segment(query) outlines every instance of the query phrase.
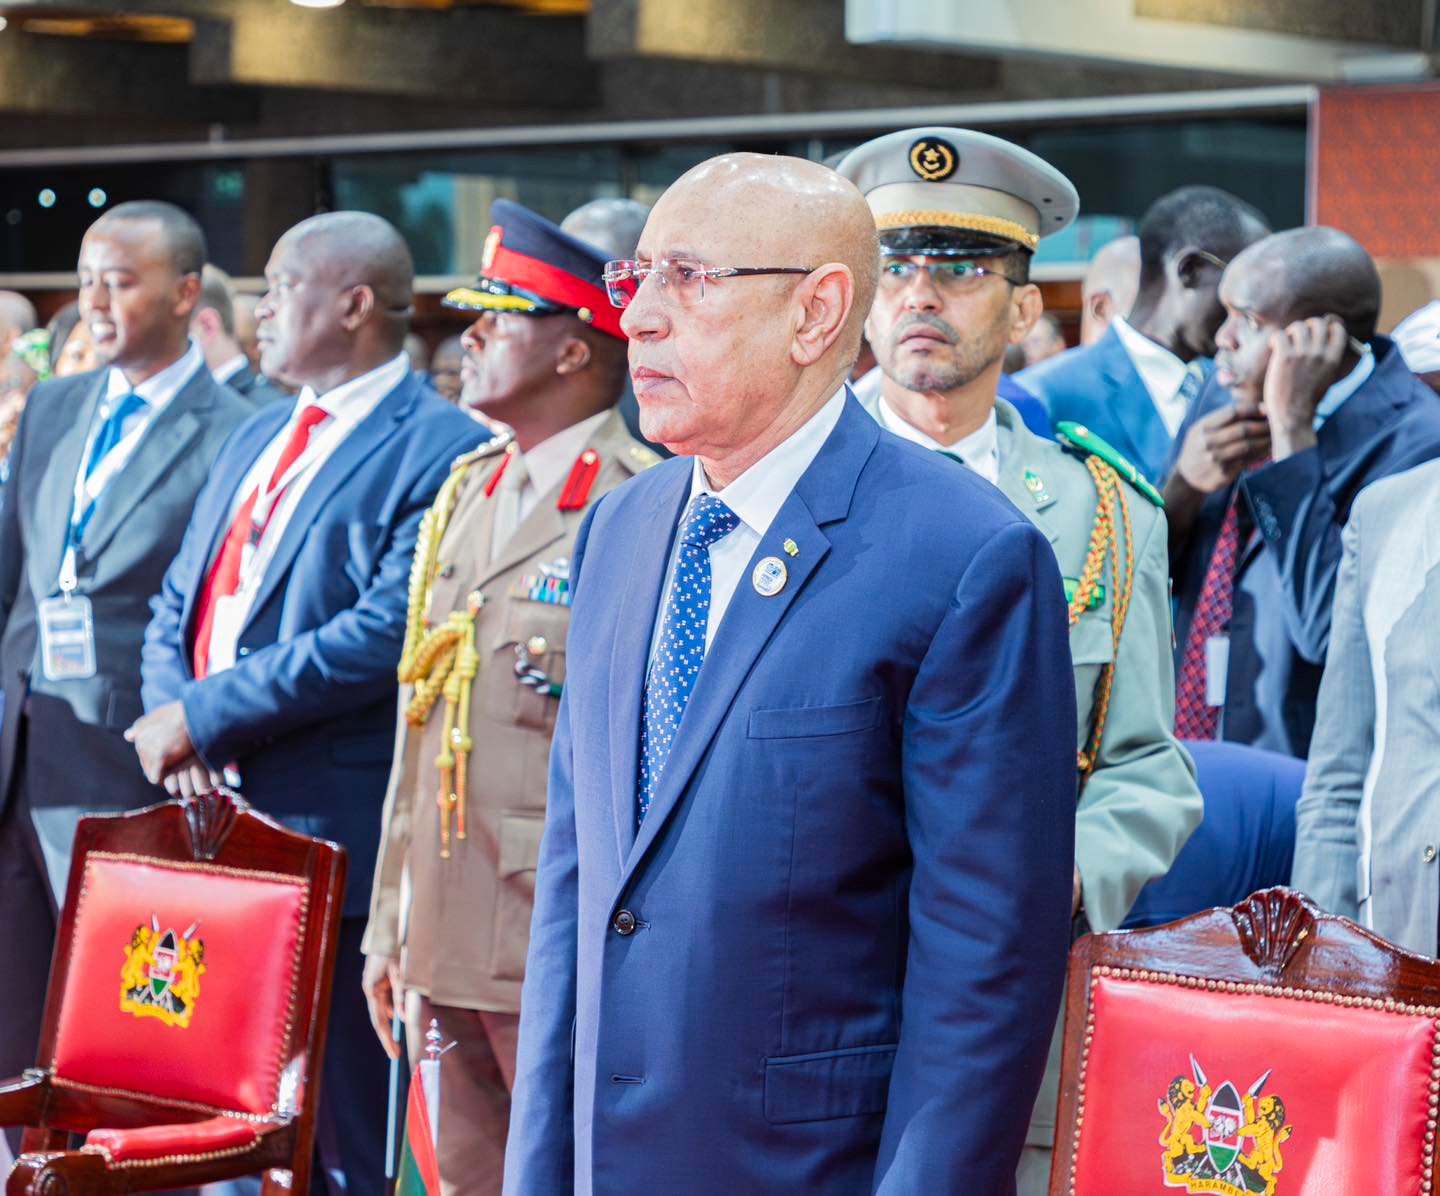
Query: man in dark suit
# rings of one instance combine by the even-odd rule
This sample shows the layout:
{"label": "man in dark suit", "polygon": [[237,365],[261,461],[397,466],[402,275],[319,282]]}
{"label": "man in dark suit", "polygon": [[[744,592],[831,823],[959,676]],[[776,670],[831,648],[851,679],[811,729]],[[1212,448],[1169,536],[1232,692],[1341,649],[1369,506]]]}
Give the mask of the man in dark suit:
{"label": "man in dark suit", "polygon": [[1186,186],[1160,199],[1146,212],[1139,229],[1141,266],[1138,295],[1128,316],[1116,315],[1104,335],[1094,344],[1064,352],[1016,375],[1018,381],[1048,405],[1052,421],[1074,421],[1091,429],[1126,455],[1153,483],[1161,480],[1174,438],[1202,382],[1215,349],[1214,336],[1224,317],[1216,294],[1221,273],[1229,259],[1269,232],[1261,213],[1229,193],[1209,186]]}
{"label": "man in dark suit", "polygon": [[680,453],[599,500],[579,534],[570,574],[575,588],[526,975],[505,1187],[510,1196],[626,1192],[699,1196],[1011,1191],[1059,1000],[1073,893],[1076,713],[1062,581],[1047,539],[983,478],[879,428],[845,386],[874,293],[878,258],[874,217],[856,189],[823,166],[794,159],[736,153],[696,166],[656,203],[634,261],[610,263],[645,432]]}
{"label": "man in dark suit", "polygon": [[6,702],[0,748],[0,949],[9,960],[26,960],[0,989],[0,1070],[10,1075],[33,1063],[54,926],[52,909],[64,892],[75,823],[86,810],[128,810],[164,798],[143,774],[121,734],[141,712],[139,650],[152,596],[181,543],[193,502],[225,437],[250,411],[238,396],[214,383],[187,331],[198,298],[205,247],[201,230],[187,214],[166,203],[119,204],[93,224],[82,241],[78,265],[79,304],[105,368],[38,385],[17,432],[0,520],[0,660]]}
{"label": "man in dark suit", "polygon": [[489,437],[485,430],[414,378],[401,347],[411,313],[413,266],[403,239],[380,217],[345,211],[307,219],[280,238],[266,268],[268,291],[258,311],[264,371],[304,388],[296,401],[268,405],[234,434],[197,502],[183,545],[166,576],[145,639],[142,667],[146,713],[128,732],[149,778],[181,792],[208,787],[210,777],[225,770],[254,805],[288,826],[343,843],[349,854],[349,874],[332,1007],[319,1140],[326,1170],[343,1170],[349,1194],[383,1191],[386,1060],[369,1029],[360,950],[394,734],[397,668],[405,629],[407,585],[419,522],[448,473],[451,460]]}
{"label": "man in dark suit", "polygon": [[253,409],[285,396],[253,368],[236,335],[234,293],[228,274],[211,264],[206,264],[202,273],[201,297],[191,321],[191,333],[216,381],[229,387],[250,401]]}
{"label": "man in dark suit", "polygon": [[1216,375],[1182,429],[1177,460],[1164,489],[1171,525],[1171,562],[1177,601],[1177,734],[1188,739],[1224,738],[1302,757],[1308,755],[1346,521],[1355,497],[1367,484],[1440,455],[1440,404],[1407,367],[1390,339],[1374,334],[1381,301],[1380,276],[1365,249],[1340,231],[1321,227],[1277,233],[1242,253],[1226,270],[1220,292],[1227,317],[1217,336]]}

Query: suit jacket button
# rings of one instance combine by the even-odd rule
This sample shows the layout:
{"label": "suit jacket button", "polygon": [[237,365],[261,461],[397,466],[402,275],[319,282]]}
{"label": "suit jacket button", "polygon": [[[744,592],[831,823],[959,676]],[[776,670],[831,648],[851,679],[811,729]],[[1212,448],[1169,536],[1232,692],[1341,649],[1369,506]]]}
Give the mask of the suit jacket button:
{"label": "suit jacket button", "polygon": [[241,657],[248,656],[251,650],[247,647],[239,647],[237,650],[237,655]]}
{"label": "suit jacket button", "polygon": [[628,936],[633,933],[637,925],[637,921],[632,912],[627,909],[622,909],[614,915],[612,923],[614,930],[622,936]]}

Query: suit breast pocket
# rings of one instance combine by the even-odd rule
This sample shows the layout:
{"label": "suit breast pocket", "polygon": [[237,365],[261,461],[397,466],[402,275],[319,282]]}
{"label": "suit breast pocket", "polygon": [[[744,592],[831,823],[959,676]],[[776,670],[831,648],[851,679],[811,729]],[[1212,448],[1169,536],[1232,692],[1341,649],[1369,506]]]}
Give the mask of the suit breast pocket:
{"label": "suit breast pocket", "polygon": [[880,723],[883,703],[879,696],[841,704],[752,710],[748,722],[748,737],[752,739],[790,739],[841,736],[874,730]]}

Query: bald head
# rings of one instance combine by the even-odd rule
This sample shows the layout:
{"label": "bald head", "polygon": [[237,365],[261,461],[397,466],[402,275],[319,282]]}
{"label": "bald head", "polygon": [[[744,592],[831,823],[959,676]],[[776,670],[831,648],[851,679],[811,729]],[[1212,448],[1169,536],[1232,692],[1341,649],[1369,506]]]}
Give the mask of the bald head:
{"label": "bald head", "polygon": [[1140,240],[1132,235],[1115,238],[1100,249],[1089,264],[1082,285],[1082,313],[1080,339],[1082,344],[1092,344],[1102,336],[1114,318],[1127,316],[1134,304],[1138,290],[1140,270]]}
{"label": "bald head", "polygon": [[[847,371],[860,344],[865,317],[873,301],[879,266],[879,247],[873,214],[855,185],[823,165],[799,158],[736,152],[711,159],[689,170],[662,196],[655,209],[656,216],[686,212],[697,232],[714,235],[743,255],[716,265],[815,266],[833,262],[845,266],[853,280],[852,303],[841,344],[849,359],[844,363]],[[653,258],[675,247],[661,246],[644,255]]]}
{"label": "bald head", "polygon": [[650,210],[648,206],[635,200],[618,198],[602,198],[587,203],[570,212],[560,224],[562,231],[597,248],[610,259],[629,259],[633,257]]}
{"label": "bald head", "polygon": [[1237,284],[1243,283],[1251,306],[1282,324],[1326,314],[1339,315],[1349,334],[1364,342],[1374,335],[1380,309],[1382,289],[1378,271],[1369,254],[1355,240],[1337,229],[1322,226],[1289,230],[1268,236],[1236,256],[1227,272]]}
{"label": "bald head", "polygon": [[303,221],[284,234],[276,245],[266,266],[267,294],[257,310],[263,372],[296,385],[312,385],[319,393],[379,366],[399,352],[409,326],[413,297],[413,261],[403,238],[389,222],[366,212],[326,213]]}
{"label": "bald head", "polygon": [[[637,260],[670,268],[643,281],[621,320],[630,341],[630,362],[645,435],[683,454],[699,455],[713,484],[723,485],[809,419],[838,390],[856,356],[875,289],[879,256],[874,220],[858,189],[825,166],[796,158],[740,153],[710,159],[684,174],[656,203],[637,248]],[[749,269],[752,274],[698,274],[723,268]]]}

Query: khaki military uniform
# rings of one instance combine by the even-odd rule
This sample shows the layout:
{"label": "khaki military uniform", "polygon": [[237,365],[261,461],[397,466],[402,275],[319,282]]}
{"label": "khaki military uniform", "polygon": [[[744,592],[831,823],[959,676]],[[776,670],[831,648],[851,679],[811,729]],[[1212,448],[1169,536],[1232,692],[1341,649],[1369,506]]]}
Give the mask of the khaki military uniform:
{"label": "khaki military uniform", "polygon": [[[497,482],[514,449],[504,438],[456,461],[464,473],[453,495],[442,489],[436,508],[452,497],[453,506],[429,569],[419,566],[411,591],[429,583],[424,626],[430,631],[473,613],[474,675],[466,705],[440,695],[418,727],[406,719],[417,686],[403,685],[395,755],[384,810],[381,844],[364,947],[366,954],[398,957],[409,998],[408,1035],[412,1058],[417,1058],[431,1016],[458,1049],[442,1063],[441,1176],[445,1192],[498,1192],[537,859],[544,822],[550,741],[565,673],[565,642],[570,612],[566,581],[575,538],[590,504],[659,458],[629,435],[619,414],[612,411],[591,437],[567,483],[542,497],[493,556]],[[463,763],[450,724],[471,747]],[[442,805],[443,788],[455,793],[454,805]]]}
{"label": "khaki military uniform", "polygon": [[[1115,553],[1106,552],[1089,601],[1080,601],[1069,633],[1077,702],[1077,770],[1081,781],[1076,817],[1076,864],[1081,876],[1084,923],[1097,932],[1118,928],[1146,882],[1165,873],[1201,818],[1203,805],[1190,758],[1173,734],[1174,687],[1166,520],[1161,509],[1121,479],[1127,514],[1115,510]],[[1083,456],[1031,433],[1013,407],[1002,399],[996,401],[1000,489],[1049,539],[1066,582],[1067,596],[1083,584],[1100,502],[1096,481]],[[1019,1178],[1019,1196],[1042,1196],[1047,1189],[1058,1089],[1061,1034],[1057,1026],[1041,1091],[1030,1126]],[[1109,669],[1109,698],[1096,742],[1102,674]],[[1118,649],[1115,638],[1115,602],[1128,591]],[[1125,586],[1125,560],[1134,560],[1129,587]],[[865,403],[874,415],[878,399]],[[1115,558],[1123,565],[1117,579]]]}

